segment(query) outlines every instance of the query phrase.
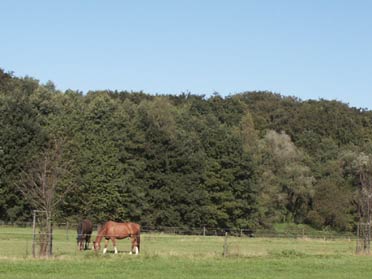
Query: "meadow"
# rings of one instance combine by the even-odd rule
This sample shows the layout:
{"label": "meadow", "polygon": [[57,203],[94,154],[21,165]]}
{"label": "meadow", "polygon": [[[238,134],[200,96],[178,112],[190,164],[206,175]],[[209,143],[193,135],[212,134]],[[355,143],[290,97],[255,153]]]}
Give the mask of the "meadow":
{"label": "meadow", "polygon": [[309,278],[372,278],[372,257],[355,255],[355,240],[346,238],[331,239],[300,237],[296,238],[262,237],[228,237],[228,256],[223,256],[224,237],[216,236],[193,236],[153,233],[142,233],[141,254],[137,256],[128,254],[130,245],[130,240],[122,240],[118,242],[119,254],[108,253],[104,255],[91,250],[79,252],[76,248],[75,234],[72,230],[68,234],[62,229],[54,231],[53,251],[54,255],[49,259],[32,259],[32,236],[30,228],[19,228],[2,226],[0,230],[0,278],[131,278]]}

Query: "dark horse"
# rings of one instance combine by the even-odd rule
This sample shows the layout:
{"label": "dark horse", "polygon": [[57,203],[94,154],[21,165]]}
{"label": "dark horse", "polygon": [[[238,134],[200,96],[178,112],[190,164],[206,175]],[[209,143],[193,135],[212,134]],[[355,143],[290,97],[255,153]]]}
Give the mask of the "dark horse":
{"label": "dark horse", "polygon": [[86,219],[85,219],[78,224],[77,233],[77,242],[79,250],[86,250],[89,248],[89,244],[91,236],[93,229],[93,225],[91,221]]}
{"label": "dark horse", "polygon": [[96,251],[100,250],[100,245],[102,238],[105,238],[105,245],[103,251],[104,255],[106,253],[109,240],[111,239],[114,249],[116,255],[118,252],[116,246],[116,239],[123,239],[129,237],[131,238],[131,248],[130,255],[133,251],[136,254],[138,254],[140,250],[140,225],[135,223],[127,222],[129,223],[121,223],[112,221],[108,221],[101,227],[94,242],[94,250]]}

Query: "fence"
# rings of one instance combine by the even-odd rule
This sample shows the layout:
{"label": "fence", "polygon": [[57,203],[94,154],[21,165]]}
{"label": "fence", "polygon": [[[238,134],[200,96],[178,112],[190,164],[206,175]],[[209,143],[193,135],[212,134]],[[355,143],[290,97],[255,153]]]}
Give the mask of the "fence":
{"label": "fence", "polygon": [[[203,227],[199,228],[175,227],[144,227],[141,232],[141,253],[149,255],[212,256],[230,255],[243,256],[270,255],[327,254],[355,254],[356,237],[351,234],[337,234],[329,232],[318,232],[301,229],[279,232],[264,230],[254,232],[248,229],[214,228]],[[32,223],[10,223],[0,222],[0,257],[32,257]],[[63,223],[53,224],[53,256],[84,256],[95,255],[92,251],[81,252],[77,249],[76,236],[77,223]],[[117,242],[119,253],[128,254],[130,247],[130,240],[121,240]],[[97,225],[91,237],[93,241],[97,233]]]}
{"label": "fence", "polygon": [[[342,238],[353,239],[357,237],[356,233],[347,232],[343,233],[339,233],[332,231],[323,231],[309,230],[300,227],[296,228],[292,228],[282,231],[277,231],[265,229],[254,230],[247,228],[227,228],[209,227],[205,226],[201,227],[181,227],[159,226],[141,226],[141,232],[150,233],[161,233],[179,235],[213,236],[225,236],[226,231],[230,236],[249,237],[283,238],[302,238],[306,237],[310,238],[333,239],[338,239]],[[69,222],[62,223],[53,223],[53,228],[65,231],[66,241],[73,235],[76,237],[76,230],[79,223]],[[32,227],[33,222],[6,222],[0,220],[0,228],[4,226],[18,228],[23,228]],[[97,224],[93,227],[96,232],[101,225]]]}

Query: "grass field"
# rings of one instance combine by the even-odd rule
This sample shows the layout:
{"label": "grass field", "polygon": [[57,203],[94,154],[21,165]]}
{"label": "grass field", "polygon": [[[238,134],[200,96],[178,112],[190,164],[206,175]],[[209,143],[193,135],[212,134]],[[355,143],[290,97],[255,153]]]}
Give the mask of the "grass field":
{"label": "grass field", "polygon": [[67,237],[65,230],[55,230],[53,246],[54,255],[53,259],[32,259],[31,254],[32,237],[30,228],[0,227],[0,278],[115,278],[292,278],[372,278],[372,257],[354,255],[355,241],[346,239],[331,240],[302,238],[264,238],[228,237],[228,257],[222,257],[224,238],[215,236],[181,236],[177,235],[144,233],[142,236],[141,255],[128,255],[130,240],[122,240],[118,242],[118,248],[121,253],[117,255],[110,253],[104,255],[90,251],[81,252],[76,250],[75,235],[72,231]]}

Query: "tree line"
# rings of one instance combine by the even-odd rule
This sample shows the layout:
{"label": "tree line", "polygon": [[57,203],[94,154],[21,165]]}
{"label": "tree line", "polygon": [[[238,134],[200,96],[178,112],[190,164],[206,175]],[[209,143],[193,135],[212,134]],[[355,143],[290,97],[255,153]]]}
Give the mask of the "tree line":
{"label": "tree line", "polygon": [[361,195],[371,173],[372,149],[372,111],[351,107],[338,101],[318,100],[303,101],[295,97],[287,97],[271,92],[245,92],[224,97],[217,94],[208,97],[185,93],[174,95],[150,95],[142,92],[112,91],[90,91],[85,94],[75,90],[58,91],[52,82],[42,84],[31,77],[17,77],[0,69],[0,196],[0,219],[8,221],[29,220],[36,203],[32,203],[20,186],[31,187],[35,167],[46,161],[45,156],[57,142],[58,163],[64,167],[63,175],[55,173],[53,185],[58,202],[52,216],[56,220],[76,220],[86,217],[98,222],[109,220],[140,222],[144,226],[249,228],[253,229],[267,227],[279,222],[306,223],[316,228],[344,231],[354,230],[357,222],[366,214]]}

